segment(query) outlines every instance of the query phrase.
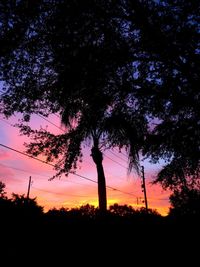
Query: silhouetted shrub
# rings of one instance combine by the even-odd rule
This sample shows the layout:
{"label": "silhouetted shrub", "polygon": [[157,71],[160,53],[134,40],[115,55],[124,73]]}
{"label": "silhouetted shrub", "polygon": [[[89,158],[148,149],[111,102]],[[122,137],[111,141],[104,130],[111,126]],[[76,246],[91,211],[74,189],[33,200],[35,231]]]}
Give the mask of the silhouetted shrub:
{"label": "silhouetted shrub", "polygon": [[171,206],[169,214],[171,216],[200,216],[200,190],[196,189],[192,189],[182,188],[178,190],[175,190],[173,194],[170,196],[170,200]]}
{"label": "silhouetted shrub", "polygon": [[43,214],[43,207],[38,205],[36,199],[37,198],[31,198],[27,199],[23,194],[21,195],[20,195],[13,193],[12,196],[11,203],[12,201],[13,208],[16,214],[19,216],[33,217],[40,216]]}
{"label": "silhouetted shrub", "polygon": [[122,217],[127,216],[125,217],[129,216],[133,216],[131,215],[135,214],[136,211],[134,210],[132,206],[124,205],[120,205],[116,203],[115,204],[110,206],[109,209],[110,212],[112,212],[110,213],[115,215],[118,216],[124,216]]}

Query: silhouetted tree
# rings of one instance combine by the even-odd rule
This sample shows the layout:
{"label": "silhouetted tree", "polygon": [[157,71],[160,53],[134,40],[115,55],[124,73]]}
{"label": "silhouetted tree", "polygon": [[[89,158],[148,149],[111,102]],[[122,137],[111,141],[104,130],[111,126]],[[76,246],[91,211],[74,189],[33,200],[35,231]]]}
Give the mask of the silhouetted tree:
{"label": "silhouetted tree", "polygon": [[127,217],[135,214],[135,211],[132,206],[124,205],[120,205],[116,203],[115,204],[110,206],[109,209],[109,211],[113,214],[117,216],[123,216]]}
{"label": "silhouetted tree", "polygon": [[12,196],[11,200],[15,211],[16,211],[17,216],[29,216],[33,217],[42,215],[43,211],[43,207],[37,204],[36,198],[31,198],[27,199],[24,195],[24,194],[21,195],[13,193]]}
{"label": "silhouetted tree", "polygon": [[4,184],[1,180],[0,183],[0,198],[5,198],[6,197],[5,186],[6,188],[5,182]]}
{"label": "silhouetted tree", "polygon": [[[37,156],[42,153],[47,157],[47,161],[58,159],[56,166],[58,176],[64,173],[68,174],[71,170],[76,169],[77,160],[82,157],[81,150],[81,144],[86,140],[93,141],[91,154],[97,168],[98,178],[98,189],[100,210],[105,211],[106,207],[106,196],[105,177],[102,163],[103,157],[102,148],[115,147],[125,147],[129,154],[130,167],[136,167],[138,163],[138,154],[143,138],[146,122],[144,115],[140,113],[133,96],[129,97],[134,88],[132,78],[134,70],[132,62],[133,44],[137,46],[138,40],[137,32],[130,28],[127,13],[127,8],[124,1],[69,1],[41,1],[38,13],[33,16],[31,20],[27,20],[26,28],[20,36],[20,41],[1,61],[1,78],[6,82],[2,99],[3,106],[2,111],[7,117],[16,112],[21,112],[25,122],[29,120],[32,113],[41,114],[45,116],[56,112],[60,113],[62,122],[66,127],[66,133],[56,136],[43,129],[39,131],[32,131],[29,127],[21,125],[21,132],[35,138],[33,143],[28,146],[28,153]],[[14,18],[20,21],[23,17],[23,10],[16,14],[11,7],[9,15],[15,14]],[[4,18],[2,25],[9,28]],[[15,21],[10,21],[11,26],[15,27]],[[127,35],[130,30],[131,36]],[[20,5],[21,1],[15,4]],[[63,160],[59,157],[63,155]]]}
{"label": "silhouetted tree", "polygon": [[180,190],[176,189],[170,197],[171,208],[170,209],[169,215],[176,216],[200,216],[200,190],[195,188],[191,189],[183,187]]}
{"label": "silhouetted tree", "polygon": [[142,207],[142,208],[136,210],[136,213],[141,215],[143,216],[147,216],[151,217],[149,216],[159,217],[161,216],[159,212],[155,209],[150,209],[150,207],[147,211],[146,208]]}
{"label": "silhouetted tree", "polygon": [[46,212],[46,215],[51,216],[55,216],[59,217],[60,216],[64,216],[68,213],[69,209],[67,208],[63,208],[63,207],[59,209],[54,208],[50,209]]}
{"label": "silhouetted tree", "polygon": [[[152,20],[144,30],[148,31],[151,36],[151,46],[148,41],[145,47],[147,54],[152,60],[148,65],[141,64],[138,68],[143,80],[146,75],[146,87],[141,88],[138,93],[143,108],[146,109],[149,119],[153,123],[151,126],[151,131],[147,139],[146,155],[151,157],[153,162],[158,162],[160,158],[167,161],[166,165],[160,172],[156,181],[161,183],[165,187],[184,185],[189,180],[195,180],[199,178],[200,164],[200,145],[199,140],[200,128],[199,119],[200,115],[199,106],[199,84],[200,60],[199,39],[200,35],[199,26],[199,11],[200,5],[199,1],[164,1],[160,2],[160,11],[159,15],[155,13],[151,15]],[[148,15],[145,20],[144,25],[147,25]]]}
{"label": "silhouetted tree", "polygon": [[41,0],[31,1],[33,0],[25,0],[15,1],[10,0],[6,1],[0,1],[0,15],[1,27],[0,25],[1,30],[0,37],[0,57],[6,59],[6,57],[13,53],[13,50],[18,47],[20,43],[28,29],[29,25],[34,21],[42,2]]}
{"label": "silhouetted tree", "polygon": [[30,217],[31,218],[41,216],[43,213],[43,207],[42,207],[37,203],[36,198],[31,198],[27,199],[24,195],[21,195],[13,193],[11,198],[6,197],[5,187],[4,183],[0,181],[0,212],[2,217],[5,217],[2,219],[9,220],[19,218],[17,219],[22,220],[26,217]]}
{"label": "silhouetted tree", "polygon": [[99,210],[92,205],[88,204],[75,208],[73,208],[69,211],[69,215],[73,220],[73,218],[75,219],[86,220],[95,219],[96,215],[97,215]]}
{"label": "silhouetted tree", "polygon": [[6,186],[4,182],[0,181],[0,210],[1,222],[6,221],[7,223],[8,215],[12,212],[12,208],[13,208],[11,200],[6,196],[5,186],[6,188]]}
{"label": "silhouetted tree", "polygon": [[[122,147],[127,150],[130,161],[130,167],[137,166],[139,153],[145,139],[146,145],[142,152],[156,163],[161,157],[169,161],[156,180],[162,184],[183,183],[186,176],[190,179],[196,179],[199,175],[199,92],[198,88],[200,67],[199,60],[199,1],[176,0],[154,1],[128,0],[114,1],[37,1],[32,14],[30,7],[32,0],[27,2],[20,0],[13,6],[11,1],[1,4],[5,7],[1,12],[1,36],[3,40],[12,40],[11,47],[3,52],[0,59],[0,75],[5,84],[1,98],[1,111],[8,117],[16,112],[21,112],[25,122],[30,120],[30,115],[34,113],[46,116],[52,113],[59,113],[66,128],[66,133],[56,136],[43,129],[35,132],[25,125],[21,125],[21,132],[33,137],[33,143],[28,146],[28,152],[36,157],[42,153],[47,157],[47,161],[58,159],[56,166],[57,176],[75,170],[78,159],[81,159],[81,144],[87,140],[92,141],[92,157],[97,167],[98,177],[99,206],[102,211],[106,209],[105,177],[102,162],[102,147]],[[149,132],[147,136],[147,119],[149,123]],[[16,38],[12,33],[16,30]]]}

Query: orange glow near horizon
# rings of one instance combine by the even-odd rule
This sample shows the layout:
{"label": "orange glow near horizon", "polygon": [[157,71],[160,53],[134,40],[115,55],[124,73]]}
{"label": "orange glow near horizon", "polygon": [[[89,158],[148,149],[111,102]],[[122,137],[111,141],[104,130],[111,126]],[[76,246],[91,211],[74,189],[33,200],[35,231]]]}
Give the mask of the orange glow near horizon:
{"label": "orange glow near horizon", "polygon": [[[37,197],[37,200],[40,205],[44,207],[44,211],[46,212],[50,209],[55,208],[65,208],[69,209],[73,208],[77,208],[83,205],[89,204],[98,207],[98,201],[97,197],[93,196],[95,197],[89,197],[88,199],[84,199],[79,201],[76,200],[75,203],[73,203],[69,201],[64,201],[66,200],[56,203],[57,202],[50,203],[52,202],[47,202],[45,198],[41,197]],[[137,204],[133,199],[131,203],[131,199],[122,198],[124,199],[116,198],[108,198],[107,203],[108,207],[114,204],[125,205],[131,206],[135,209],[143,208],[144,207],[144,203],[142,202]],[[164,216],[168,215],[169,207],[158,202],[155,197],[155,199],[152,199],[148,202],[151,209],[156,210],[162,215]],[[154,203],[153,204],[153,205],[150,204]]]}
{"label": "orange glow near horizon", "polygon": [[[78,207],[82,205],[89,204],[96,206],[98,205],[97,184],[71,174],[67,177],[64,176],[60,179],[56,179],[52,181],[47,181],[55,172],[51,167],[35,160],[31,159],[2,147],[0,147],[0,180],[6,184],[6,190],[9,198],[12,192],[26,195],[27,191],[29,176],[32,176],[33,183],[31,184],[30,198],[37,197],[37,201],[39,205],[43,206],[45,211],[54,207],[59,208],[63,207],[68,208]],[[141,180],[139,176],[133,173],[128,176],[126,167],[127,165],[125,156],[115,151],[111,153],[105,150],[105,155],[103,163],[106,177],[106,184],[118,190],[114,190],[107,188],[107,198],[108,206],[118,203],[120,205],[128,204],[136,208],[144,207],[143,198],[143,194],[141,190]],[[147,192],[149,208],[155,209],[162,215],[167,215],[169,208],[169,192],[163,191],[160,186],[151,185],[151,183],[160,167],[144,162]],[[28,141],[27,137],[19,136],[18,130],[0,120],[1,133],[0,134],[0,143],[24,152],[25,150],[23,143]],[[90,156],[90,148],[83,148],[84,153],[83,162],[77,170],[77,173],[97,182],[95,165]],[[41,125],[45,127],[47,123],[46,121],[37,119],[37,121],[32,121],[33,125]],[[50,124],[48,128],[54,132],[58,132],[58,129],[54,129]],[[55,124],[59,125],[59,119],[55,117]],[[12,118],[11,123],[15,123],[17,118]]]}

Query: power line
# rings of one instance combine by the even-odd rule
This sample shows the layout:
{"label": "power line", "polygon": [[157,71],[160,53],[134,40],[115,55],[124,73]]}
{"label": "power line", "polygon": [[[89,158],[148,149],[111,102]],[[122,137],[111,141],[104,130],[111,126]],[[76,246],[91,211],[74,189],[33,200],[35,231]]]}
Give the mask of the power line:
{"label": "power line", "polygon": [[[40,174],[30,171],[24,169],[18,168],[5,164],[0,163],[0,166],[2,166],[6,168],[12,169],[26,173],[36,175],[34,176],[44,177],[51,178],[48,175]],[[83,186],[90,186],[94,187],[91,185],[86,184],[75,182],[73,181],[60,179],[60,181],[70,183],[77,184]]]}
{"label": "power line", "polygon": [[[126,169],[127,169],[125,166],[116,161],[112,159],[106,155],[104,153],[105,157],[109,158],[109,159],[117,164],[122,167]],[[56,127],[62,130],[63,132],[63,129],[58,127],[58,126],[52,123],[48,120],[42,116],[38,115],[39,116],[43,119],[47,121]],[[5,123],[6,123],[11,126],[14,127],[13,125],[6,121],[0,118],[0,120],[4,122]],[[114,155],[116,156],[118,156],[113,153],[114,152],[109,151]],[[90,162],[86,161],[87,162],[92,166],[92,164]],[[118,179],[123,180],[125,179],[119,179],[121,178],[117,177]]]}
{"label": "power line", "polygon": [[[43,119],[55,127],[64,132],[65,132],[62,128],[52,122],[43,116],[39,114],[36,114],[37,116]],[[120,166],[126,169],[127,171],[127,167],[126,167],[117,161],[104,154],[105,156],[106,157]],[[122,158],[111,151],[109,152],[111,153],[122,160],[126,161],[123,159]],[[3,121],[11,126],[14,126],[8,122],[5,121],[1,119]]]}
{"label": "power line", "polygon": [[[19,168],[15,167],[5,164],[0,163],[1,166],[12,169],[19,171],[25,172],[26,173],[33,174],[37,176],[44,177],[46,177],[50,179],[50,177],[46,175],[42,175],[34,172]],[[16,152],[26,156],[42,162],[43,163],[44,163],[51,166],[55,167],[55,165],[49,163],[32,156],[29,155],[20,151],[14,149],[6,146],[2,144],[0,144],[0,145],[4,147],[12,150]],[[68,182],[81,185],[86,186],[90,186],[88,185],[87,185],[71,181],[67,180],[60,180],[64,182]],[[72,174],[81,178],[83,178],[83,176],[77,174],[72,172],[69,173]],[[93,182],[98,183],[93,180],[92,180]],[[84,177],[86,179],[90,179],[85,177]]]}
{"label": "power line", "polygon": [[[49,123],[56,127],[57,128],[63,131],[64,132],[65,132],[62,128],[53,123],[44,117],[38,114],[37,114],[39,117],[45,120]],[[126,169],[127,169],[125,166],[114,160],[104,154],[106,158],[107,157],[108,158],[120,166]],[[113,153],[110,151],[111,153],[118,157],[118,156]]]}
{"label": "power line", "polygon": [[[19,171],[21,171],[27,173],[36,175],[37,176],[50,178],[48,177],[50,176],[38,174],[30,171],[14,167],[10,166],[0,163],[0,165],[4,167],[13,169]],[[124,194],[124,193],[129,194],[133,196],[134,196],[138,197],[135,194],[122,191],[118,189],[116,189],[112,187],[107,186],[108,188],[114,190],[112,191],[117,191]],[[60,180],[64,182],[69,182],[71,183],[80,185],[85,186],[90,186],[85,184],[84,184],[71,181],[65,180]]]}
{"label": "power line", "polygon": [[[8,146],[4,145],[0,143],[0,146],[4,147],[18,153],[28,157],[36,160],[43,163],[44,164],[46,164],[53,167],[57,167],[55,165],[42,160],[30,155],[15,149]],[[90,181],[94,183],[99,183],[96,181],[86,177],[73,172],[69,172],[69,173],[82,178],[86,180]]]}
{"label": "power line", "polygon": [[54,167],[56,166],[52,164],[37,158],[33,156],[27,154],[18,150],[2,144],[0,142],[0,146],[1,146],[8,149],[18,153],[20,154],[36,160],[45,164],[49,165],[53,167]]}
{"label": "power line", "polygon": [[[51,166],[55,167],[56,166],[52,164],[45,161],[39,159],[35,157],[29,155],[25,153],[19,151],[20,154],[27,156],[34,159]],[[78,173],[69,172],[69,173],[84,179],[98,184],[98,182],[84,176],[77,174]],[[64,130],[55,124],[53,123],[43,116],[39,114],[37,114],[39,117],[45,120],[49,123],[56,127],[57,128],[63,131],[64,132],[65,132]],[[127,167],[123,165],[117,161],[104,154],[105,158],[106,157],[120,166],[127,170]],[[115,191],[115,190],[119,190],[112,187],[108,186],[107,186],[106,187]],[[110,151],[111,153],[121,159],[123,159],[117,155],[116,155],[111,151]],[[132,193],[122,192],[126,194],[130,194]],[[18,152],[14,149],[11,149],[16,152]],[[121,152],[124,156],[126,154],[124,154]],[[8,124],[12,126],[14,125]],[[57,117],[59,117],[58,115]],[[1,143],[0,145],[2,145]]]}
{"label": "power line", "polygon": [[60,119],[60,116],[54,113],[54,117],[55,116]]}
{"label": "power line", "polygon": [[1,118],[0,119],[1,121],[13,127],[13,125],[7,121]]}
{"label": "power line", "polygon": [[52,122],[48,120],[48,119],[43,116],[39,114],[35,114],[46,121],[55,127],[63,131],[64,133],[65,131],[63,129]]}
{"label": "power line", "polygon": [[[35,157],[29,155],[20,151],[18,151],[14,149],[8,147],[4,145],[0,144],[1,145],[5,147],[21,154],[34,159],[39,161],[45,164],[49,165],[53,167],[55,167],[55,165],[39,159]],[[98,182],[91,179],[87,177],[77,174],[78,173],[69,172],[69,173],[84,179],[94,183],[97,183],[98,185]],[[49,123],[56,127],[64,132],[64,130],[44,117],[38,114],[37,114],[39,117],[45,120]],[[127,167],[126,167],[120,163],[118,161],[114,160],[108,156],[104,154],[105,158],[106,157],[120,166],[127,170]],[[113,187],[107,186],[105,187],[115,191],[117,191],[119,190]],[[127,194],[132,195],[137,197],[136,195],[131,193],[120,191],[121,192],[125,194]],[[111,153],[115,155],[114,153],[110,151]],[[9,125],[14,126],[12,125],[8,123]]]}
{"label": "power line", "polygon": [[81,195],[67,194],[69,193],[66,194],[57,192],[53,192],[48,190],[37,188],[39,187],[32,186],[32,188],[36,189],[36,190],[44,192],[53,194],[58,195],[63,195],[67,197],[67,196],[78,197],[86,197],[88,196]]}
{"label": "power line", "polygon": [[[44,117],[38,114],[37,114],[39,117],[45,120],[49,123],[56,127],[57,128],[63,131],[64,133],[64,130],[56,125],[56,124],[53,123]],[[106,157],[120,166],[127,170],[127,167],[126,167],[117,161],[104,154],[105,158]],[[10,126],[14,126],[13,125],[6,121],[2,120],[4,122],[10,125]],[[113,153],[114,152],[110,151],[112,154],[121,159],[123,158],[121,158]],[[44,163],[49,165],[51,164],[48,164],[50,163],[44,162]],[[54,165],[51,165],[51,166],[55,167],[54,166]],[[36,159],[38,160],[37,157]]]}
{"label": "power line", "polygon": [[[37,158],[33,156],[31,156],[25,153],[13,148],[0,143],[0,147],[1,146],[15,152],[25,156],[36,160],[43,163],[44,164],[51,165],[49,166],[55,167],[55,165],[42,160]],[[81,178],[97,184],[98,184],[98,182],[89,178],[73,172],[69,172],[69,173]],[[122,192],[122,193],[134,196],[136,196],[136,195],[131,193],[125,192],[116,188],[110,186],[106,186],[106,188],[112,189],[114,191]]]}
{"label": "power line", "polygon": [[120,163],[116,161],[109,157],[110,156],[105,155],[105,152],[103,155],[107,158],[114,162],[120,166],[126,169],[127,171],[127,167],[126,167]]}
{"label": "power line", "polygon": [[[38,116],[46,121],[55,127],[63,131],[64,132],[65,132],[62,128],[48,120],[48,119],[41,115],[37,114]],[[115,160],[112,159],[104,154],[106,158],[107,157],[108,158],[120,166],[126,169],[128,168],[126,167],[120,163]],[[110,151],[110,153],[114,154],[113,155],[126,162],[126,160],[125,160],[119,156],[114,153],[115,152]],[[60,116],[55,116],[58,117]],[[54,115],[56,115],[55,113]]]}
{"label": "power line", "polygon": [[30,173],[35,175],[38,176],[50,178],[48,177],[50,176],[38,174],[34,172],[19,168],[14,167],[12,166],[8,166],[10,165],[0,163],[1,166],[12,169],[23,172],[27,173],[31,174]]}
{"label": "power line", "polygon": [[121,151],[120,152],[116,151],[115,147],[114,150],[118,153],[119,153],[125,157],[127,160],[127,155]]}
{"label": "power line", "polygon": [[127,161],[113,152],[114,151],[108,150],[108,152],[110,152],[112,154],[116,157],[124,161],[124,162],[128,162]]}
{"label": "power line", "polygon": [[[39,116],[54,126],[59,129],[63,131],[64,132],[65,132],[62,128],[53,123],[44,117],[40,115],[37,116]],[[105,156],[120,166],[126,169],[127,169],[125,166],[115,160],[112,159],[104,154]],[[119,156],[114,153],[115,152],[109,151],[111,153],[115,156],[122,160],[126,162],[126,160],[125,160]]]}
{"label": "power line", "polygon": [[[0,146],[4,147],[8,149],[23,155],[36,160],[43,163],[44,164],[46,164],[52,166],[52,167],[56,167],[55,165],[42,160],[30,155],[25,153],[18,150],[2,144],[0,142]],[[99,183],[98,182],[91,179],[78,174],[73,172],[69,172],[69,173],[82,178],[90,181],[95,183]]]}
{"label": "power line", "polygon": [[[23,172],[36,175],[36,176],[45,177],[49,178],[49,176],[43,174],[42,176],[42,174],[38,174],[34,172],[19,168],[14,167],[9,165],[0,163],[1,166]],[[125,193],[126,194],[140,198],[141,197],[139,197],[133,193],[125,192],[118,189],[113,190],[115,188],[109,188],[112,189],[113,191],[117,191],[123,194]],[[73,181],[65,180],[60,180],[63,182],[67,182],[80,185],[85,186],[89,186],[91,185],[81,184],[83,183],[78,183]],[[169,199],[167,198],[158,198],[160,199],[152,198],[147,198],[150,199],[163,201],[167,201]],[[37,188],[37,189],[41,191],[41,190]]]}
{"label": "power line", "polygon": [[[124,176],[125,175],[121,175],[119,176],[115,174],[114,176],[116,177],[114,178],[122,181],[125,181]],[[88,163],[90,166],[95,167],[90,163],[92,162],[88,162],[90,161],[84,159],[84,162]],[[107,172],[108,176],[111,175],[109,176],[113,176],[112,172],[111,174],[106,168],[106,174]]]}

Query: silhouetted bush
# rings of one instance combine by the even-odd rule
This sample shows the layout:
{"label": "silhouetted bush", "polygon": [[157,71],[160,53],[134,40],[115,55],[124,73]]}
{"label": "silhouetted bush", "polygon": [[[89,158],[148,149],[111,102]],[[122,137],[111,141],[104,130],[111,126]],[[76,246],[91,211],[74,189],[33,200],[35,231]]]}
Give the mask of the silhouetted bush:
{"label": "silhouetted bush", "polygon": [[5,200],[6,196],[5,187],[6,187],[5,182],[4,184],[1,180],[0,183],[0,196],[1,200],[3,197]]}
{"label": "silhouetted bush", "polygon": [[29,216],[33,217],[35,216],[39,216],[43,214],[43,207],[37,204],[36,198],[31,198],[27,199],[23,194],[21,195],[19,195],[14,193],[12,194],[12,198],[11,200],[14,208],[17,213],[22,216]]}
{"label": "silhouetted bush", "polygon": [[125,217],[131,216],[137,212],[133,209],[133,207],[132,206],[124,205],[120,205],[116,203],[115,204],[110,206],[109,209],[110,212],[112,212],[110,213],[115,215],[118,216],[127,216]]}
{"label": "silhouetted bush", "polygon": [[181,188],[181,189],[173,191],[175,192],[170,196],[170,200],[171,206],[169,214],[171,216],[177,217],[178,216],[185,216],[189,217],[193,216],[200,217],[200,190],[196,189]]}

